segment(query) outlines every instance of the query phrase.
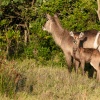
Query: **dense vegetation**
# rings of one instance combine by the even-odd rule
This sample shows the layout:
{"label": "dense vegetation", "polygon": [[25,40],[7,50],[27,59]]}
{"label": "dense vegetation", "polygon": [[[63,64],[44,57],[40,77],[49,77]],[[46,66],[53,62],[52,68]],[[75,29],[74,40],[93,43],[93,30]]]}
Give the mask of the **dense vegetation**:
{"label": "dense vegetation", "polygon": [[[57,14],[63,27],[69,30],[78,31],[82,31],[90,29],[95,29],[100,30],[100,24],[96,10],[97,8],[97,1],[95,0],[0,0],[0,99],[3,100],[4,98],[7,100],[11,100],[9,99],[14,98],[14,100],[34,100],[48,100],[88,100],[98,100],[98,98],[100,98],[99,90],[100,91],[99,83],[96,83],[94,79],[90,80],[85,75],[85,78],[80,75],[78,76],[73,72],[71,76],[69,78],[67,70],[63,67],[66,66],[63,54],[61,50],[58,46],[56,46],[52,38],[48,33],[43,31],[42,28],[46,20],[46,13],[48,13],[52,15]],[[15,93],[18,92],[18,94]],[[24,86],[19,86],[22,85]]]}
{"label": "dense vegetation", "polygon": [[41,61],[48,60],[54,57],[55,52],[59,52],[60,50],[56,46],[50,35],[45,32],[42,30],[42,26],[45,22],[46,18],[45,19],[45,14],[48,13],[52,15],[56,13],[57,14],[58,14],[60,20],[63,26],[64,27],[69,30],[80,31],[86,30],[94,28],[99,30],[99,24],[98,17],[96,12],[97,6],[97,2],[94,0],[19,0],[1,0],[0,3],[0,55],[2,55],[2,54],[9,59],[24,58],[34,58]]}

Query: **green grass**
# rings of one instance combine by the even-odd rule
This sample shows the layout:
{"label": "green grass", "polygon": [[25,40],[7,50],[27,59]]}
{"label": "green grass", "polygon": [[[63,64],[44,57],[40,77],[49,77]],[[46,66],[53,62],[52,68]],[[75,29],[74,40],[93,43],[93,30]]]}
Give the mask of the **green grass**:
{"label": "green grass", "polygon": [[[19,85],[19,89],[17,93],[13,92],[12,100],[100,100],[100,83],[97,82],[96,79],[90,79],[86,76],[88,75],[82,76],[81,74],[77,75],[76,75],[74,71],[70,74],[69,74],[67,69],[64,67],[53,66],[49,64],[50,65],[42,66],[40,64],[35,61],[31,59],[27,59],[21,62],[21,61],[14,62],[13,65],[11,62],[7,62],[7,66],[12,66],[20,73],[25,77],[25,81],[24,83],[23,90],[21,85]],[[11,100],[11,97],[7,96],[6,97],[6,93],[0,95],[0,100]],[[19,84],[21,84],[20,82]],[[5,79],[6,81],[6,78]]]}

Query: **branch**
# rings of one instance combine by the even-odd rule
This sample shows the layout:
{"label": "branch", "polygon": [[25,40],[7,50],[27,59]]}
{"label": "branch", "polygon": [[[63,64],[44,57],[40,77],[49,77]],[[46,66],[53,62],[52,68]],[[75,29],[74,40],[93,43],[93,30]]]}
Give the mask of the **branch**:
{"label": "branch", "polygon": [[27,26],[24,24],[17,24],[17,26],[22,26],[24,28]]}
{"label": "branch", "polygon": [[32,0],[31,6],[33,6],[36,1],[37,0]]}
{"label": "branch", "polygon": [[97,14],[100,22],[100,0],[97,0],[97,3],[98,7]]}

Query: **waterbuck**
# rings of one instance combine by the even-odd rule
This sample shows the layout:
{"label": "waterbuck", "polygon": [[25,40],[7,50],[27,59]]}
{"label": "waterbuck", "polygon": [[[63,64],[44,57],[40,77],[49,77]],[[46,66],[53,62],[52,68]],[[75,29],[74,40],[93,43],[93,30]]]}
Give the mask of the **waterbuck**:
{"label": "waterbuck", "polygon": [[[70,73],[71,70],[71,67],[73,55],[73,37],[71,37],[69,33],[71,32],[69,31],[68,30],[63,28],[60,23],[59,19],[57,15],[52,16],[48,14],[46,15],[47,19],[47,20],[44,26],[42,27],[44,31],[46,31],[50,33],[51,33],[51,34],[53,38],[56,43],[63,51],[64,52],[68,67]],[[83,41],[81,41],[81,45],[85,48],[97,48],[98,46],[98,41],[97,41],[99,37],[99,33],[100,34],[97,30],[90,30],[83,32],[85,33]],[[79,63],[78,61],[74,61],[77,63],[75,63],[76,71],[77,72],[79,64]],[[76,32],[76,34],[78,34],[81,32]]]}
{"label": "waterbuck", "polygon": [[81,68],[83,68],[83,75],[84,73],[85,62],[89,62],[94,68],[95,70],[96,68],[97,74],[97,78],[100,82],[100,53],[97,49],[89,48],[85,48],[79,47],[80,41],[84,36],[84,33],[82,32],[78,35],[74,35],[73,31],[72,33],[71,31],[70,34],[73,38],[73,56],[76,60],[80,61],[81,65]]}

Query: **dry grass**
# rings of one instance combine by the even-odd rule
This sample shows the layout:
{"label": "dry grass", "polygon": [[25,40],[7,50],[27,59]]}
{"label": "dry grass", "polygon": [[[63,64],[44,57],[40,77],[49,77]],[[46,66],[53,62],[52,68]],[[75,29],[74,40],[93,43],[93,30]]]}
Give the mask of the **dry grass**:
{"label": "dry grass", "polygon": [[[67,69],[63,67],[54,67],[49,65],[47,66],[41,66],[35,62],[36,61],[26,59],[22,62],[19,62],[15,63],[15,69],[26,77],[26,80],[24,88],[22,91],[17,92],[15,96],[14,95],[14,100],[100,100],[100,83],[98,83],[97,84],[96,79],[88,79],[87,76],[76,75],[73,70],[72,74],[71,72],[71,76],[70,73],[69,75]],[[5,98],[5,100],[9,100],[10,99],[5,97],[7,96],[2,96],[1,94],[0,100],[4,100],[2,99]]]}

